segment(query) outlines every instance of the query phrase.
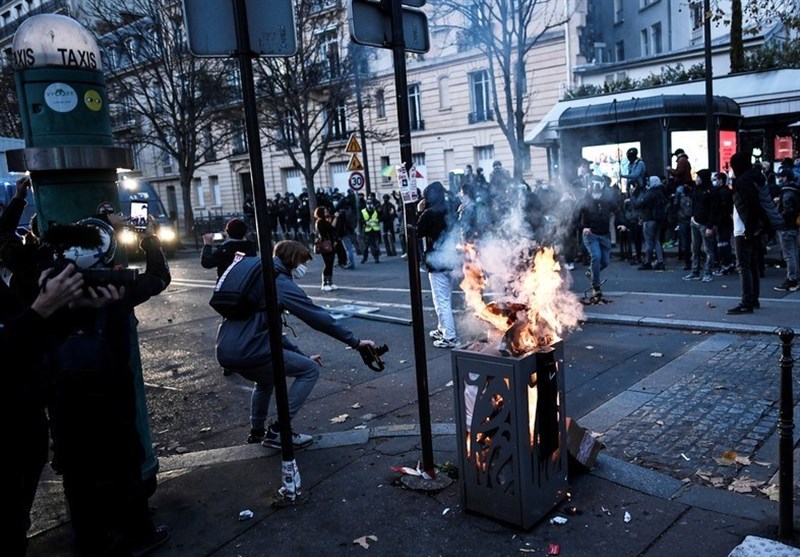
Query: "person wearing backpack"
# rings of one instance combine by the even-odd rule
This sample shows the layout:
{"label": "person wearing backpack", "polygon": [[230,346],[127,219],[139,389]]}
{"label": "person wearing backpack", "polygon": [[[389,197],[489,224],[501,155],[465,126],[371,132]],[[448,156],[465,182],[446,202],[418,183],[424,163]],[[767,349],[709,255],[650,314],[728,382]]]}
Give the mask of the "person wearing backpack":
{"label": "person wearing backpack", "polygon": [[[267,318],[265,310],[266,300],[262,281],[258,273],[258,280],[249,280],[246,291],[241,293],[242,305],[252,309],[249,316],[226,317],[218,330],[216,341],[216,357],[221,366],[231,370],[255,384],[251,400],[251,428],[247,443],[261,442],[264,447],[281,449],[280,427],[277,422],[267,423],[269,404],[273,389],[273,370]],[[308,248],[299,242],[290,240],[277,242],[272,253],[279,310],[291,313],[312,328],[346,344],[359,351],[375,347],[374,341],[359,339],[349,330],[345,328],[326,310],[316,305],[294,281],[303,277],[307,270],[306,264],[313,258]],[[283,352],[286,376],[294,378],[288,391],[290,419],[298,413],[318,380],[322,359],[321,354],[307,355],[287,337],[283,335]],[[306,447],[314,441],[310,435],[292,432],[292,441],[295,448]],[[244,258],[250,263],[258,258]]]}
{"label": "person wearing backpack", "polygon": [[666,211],[667,201],[661,179],[656,176],[651,176],[647,187],[634,189],[633,205],[641,212],[643,224],[644,246],[644,261],[637,269],[642,270],[652,270],[665,271],[663,250],[659,238],[659,229],[666,224]]}
{"label": "person wearing backpack", "polygon": [[786,279],[779,285],[774,287],[774,290],[782,292],[796,292],[800,286],[798,282],[798,258],[800,254],[800,245],[798,241],[798,217],[800,217],[800,185],[795,179],[794,174],[791,168],[784,168],[779,172],[778,181],[780,191],[778,209],[785,222],[785,228],[779,232],[779,236],[783,257],[786,264]]}

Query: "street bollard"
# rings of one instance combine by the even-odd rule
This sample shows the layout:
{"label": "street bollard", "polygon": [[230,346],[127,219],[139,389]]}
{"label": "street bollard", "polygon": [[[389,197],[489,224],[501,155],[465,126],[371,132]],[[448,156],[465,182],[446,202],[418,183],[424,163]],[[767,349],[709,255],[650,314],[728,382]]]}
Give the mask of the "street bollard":
{"label": "street bollard", "polygon": [[781,341],[782,353],[780,361],[781,372],[779,428],[779,517],[778,536],[783,539],[793,539],[793,533],[793,395],[792,374],[793,370],[792,343],[794,336],[794,331],[790,328],[782,328],[777,332]]}

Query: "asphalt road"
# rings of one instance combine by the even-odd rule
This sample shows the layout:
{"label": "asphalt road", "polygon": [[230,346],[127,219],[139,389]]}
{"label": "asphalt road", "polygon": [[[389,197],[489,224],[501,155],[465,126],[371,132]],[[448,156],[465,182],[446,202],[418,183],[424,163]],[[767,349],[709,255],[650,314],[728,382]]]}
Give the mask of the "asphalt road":
{"label": "asphalt road", "polygon": [[[208,304],[215,278],[214,271],[200,268],[198,252],[182,252],[170,261],[174,281],[164,293],[137,308],[142,359],[154,442],[158,456],[229,446],[244,441],[249,425],[250,383],[235,375],[225,378],[214,357],[214,338],[220,319]],[[370,338],[390,345],[385,373],[377,374],[365,367],[357,354],[344,345],[309,328],[294,317],[287,318],[301,348],[308,353],[321,353],[325,362],[322,375],[309,401],[293,423],[295,430],[316,433],[352,429],[354,419],[376,424],[413,423],[419,421],[411,325],[352,317],[342,320],[359,338]],[[589,324],[565,337],[567,414],[580,417],[634,384],[703,340],[703,336],[687,331],[595,324]],[[298,282],[319,305],[333,307],[347,303],[378,308],[377,314],[410,321],[407,261],[396,257],[358,266],[356,271],[335,270],[334,280],[341,290],[321,293],[319,277],[321,260],[314,260],[305,279]],[[437,349],[428,342],[426,347],[432,422],[453,422],[453,405],[448,350]],[[609,287],[643,292],[652,285],[645,273],[631,277],[618,262],[609,269]],[[425,332],[436,325],[429,291],[424,289]],[[332,423],[331,419],[346,413],[351,417],[346,424]],[[676,273],[675,289],[687,287]],[[577,268],[572,275],[583,279],[583,268]],[[460,308],[464,301],[458,292],[455,305]],[[574,284],[575,291],[582,291],[583,284]],[[427,279],[423,272],[423,288],[427,288]]]}

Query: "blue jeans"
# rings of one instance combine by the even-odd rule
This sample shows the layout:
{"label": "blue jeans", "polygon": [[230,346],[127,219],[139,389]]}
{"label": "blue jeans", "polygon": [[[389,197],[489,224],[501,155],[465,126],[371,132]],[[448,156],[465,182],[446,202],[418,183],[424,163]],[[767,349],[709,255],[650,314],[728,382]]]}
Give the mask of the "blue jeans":
{"label": "blue jeans", "polygon": [[452,292],[451,277],[449,272],[429,272],[428,274],[432,292],[432,298],[438,321],[437,327],[443,334],[445,339],[452,340],[457,338],[457,335],[452,308]]}
{"label": "blue jeans", "polygon": [[787,266],[786,278],[791,281],[798,281],[798,252],[800,248],[800,243],[798,243],[798,229],[788,229],[779,232],[780,244],[781,244],[782,254]]}
{"label": "blue jeans", "polygon": [[583,234],[583,243],[590,255],[591,285],[598,289],[601,283],[600,272],[607,267],[610,261],[611,243],[610,235],[598,235],[591,233]]}
{"label": "blue jeans", "polygon": [[[318,364],[306,356],[291,351],[283,350],[286,377],[295,377],[288,391],[288,401],[290,418],[294,417],[300,409],[310,394],[319,377],[319,368]],[[271,362],[255,368],[233,370],[238,374],[255,383],[251,397],[251,427],[256,428],[264,428],[268,414],[270,400],[273,390],[273,370]]]}
{"label": "blue jeans", "polygon": [[[643,222],[644,246],[644,263],[651,263],[655,262],[663,264],[664,260],[663,250],[659,238],[659,225],[658,221],[652,220]],[[655,257],[652,256],[655,251]]]}
{"label": "blue jeans", "polygon": [[707,235],[707,229],[713,232],[713,228],[691,221],[692,248],[692,273],[696,275],[700,275],[700,258],[701,246],[706,255],[704,270],[704,275],[710,275],[716,266],[716,239],[714,234]]}
{"label": "blue jeans", "polygon": [[352,239],[350,235],[346,235],[341,238],[343,244],[347,255],[347,268],[354,268],[356,259],[356,253]]}

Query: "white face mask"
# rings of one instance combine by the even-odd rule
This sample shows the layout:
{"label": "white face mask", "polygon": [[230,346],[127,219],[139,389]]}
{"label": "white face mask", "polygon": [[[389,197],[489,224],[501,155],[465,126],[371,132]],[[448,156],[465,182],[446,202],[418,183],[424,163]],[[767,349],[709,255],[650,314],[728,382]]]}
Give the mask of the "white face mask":
{"label": "white face mask", "polygon": [[300,279],[304,277],[307,271],[307,266],[303,264],[299,264],[296,268],[292,270],[292,276],[296,279]]}

